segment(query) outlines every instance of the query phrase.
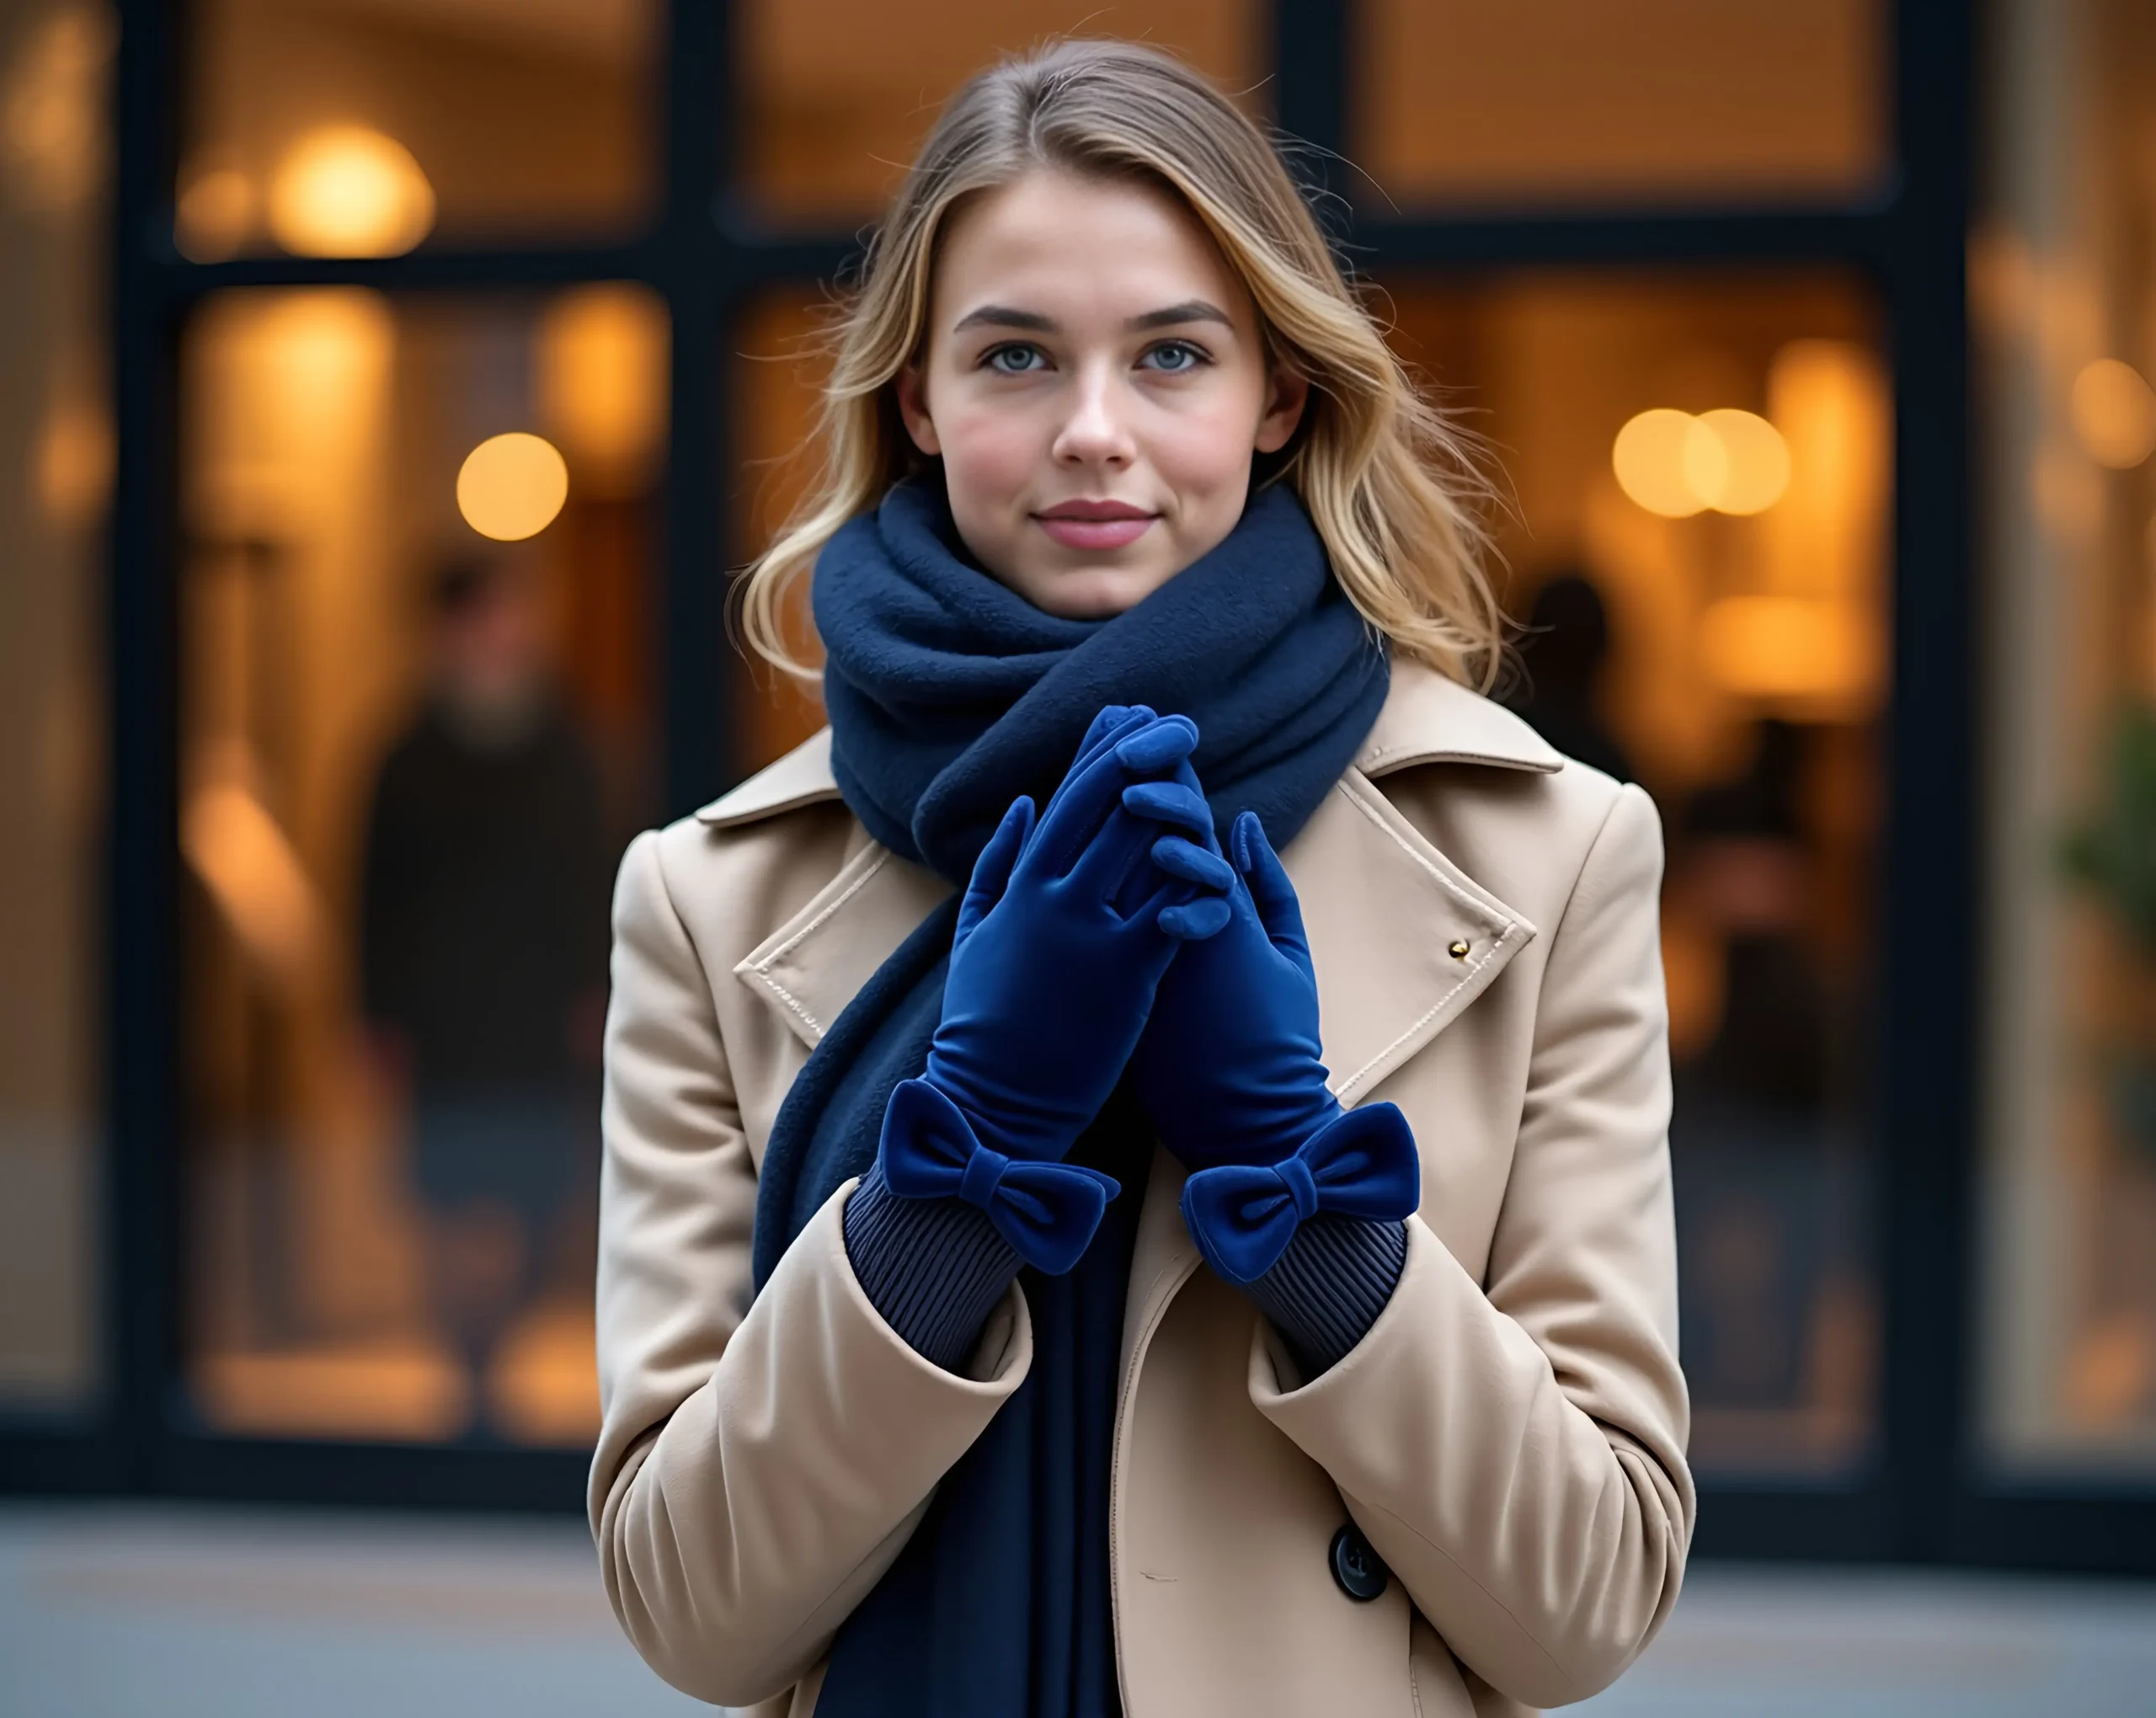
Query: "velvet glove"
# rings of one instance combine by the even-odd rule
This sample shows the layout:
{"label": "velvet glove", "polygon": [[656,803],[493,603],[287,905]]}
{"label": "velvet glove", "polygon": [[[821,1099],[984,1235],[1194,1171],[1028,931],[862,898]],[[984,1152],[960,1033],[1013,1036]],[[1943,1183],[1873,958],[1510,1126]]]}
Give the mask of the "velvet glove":
{"label": "velvet glove", "polygon": [[1218,929],[1227,919],[1226,905],[1203,883],[1159,869],[1150,852],[1162,833],[1158,818],[1122,803],[1126,788],[1145,784],[1174,816],[1187,817],[1198,791],[1187,760],[1198,740],[1194,723],[1138,707],[1110,707],[1095,723],[1069,773],[1036,823],[1031,799],[1016,801],[981,855],[960,906],[942,1013],[922,1076],[896,1087],[886,1112],[879,1160],[893,1192],[907,1198],[956,1197],[979,1208],[1020,1256],[1047,1271],[1066,1270],[1081,1252],[1117,1183],[1101,1172],[1059,1162],[1113,1091],[1150,1013],[1158,981],[1183,941]]}
{"label": "velvet glove", "polygon": [[[1230,920],[1219,934],[1189,948],[1163,979],[1153,1014],[1131,1067],[1138,1091],[1165,1144],[1193,1171],[1225,1163],[1270,1165],[1289,1156],[1341,1113],[1321,1059],[1318,990],[1297,896],[1256,814],[1245,811],[1229,832],[1232,870],[1213,848],[1210,824],[1164,835],[1154,848],[1157,864],[1198,888],[1222,890]],[[1128,809],[1152,808],[1163,822],[1176,822],[1182,802],[1148,783],[1134,784],[1123,795]]]}
{"label": "velvet glove", "polygon": [[[1295,893],[1257,816],[1245,811],[1230,831],[1233,862],[1227,926],[1216,936],[1189,946],[1166,975],[1131,1069],[1139,1095],[1163,1141],[1191,1171],[1182,1207],[1203,1255],[1228,1280],[1247,1283],[1270,1269],[1301,1224],[1321,1209],[1375,1220],[1404,1220],[1419,1204],[1419,1160],[1404,1117],[1390,1103],[1345,1112],[1328,1088],[1321,1055],[1317,984]],[[1180,797],[1142,782],[1125,790],[1124,804],[1183,826],[1155,844],[1161,868],[1210,888],[1224,869],[1208,824],[1194,827],[1182,817]]]}

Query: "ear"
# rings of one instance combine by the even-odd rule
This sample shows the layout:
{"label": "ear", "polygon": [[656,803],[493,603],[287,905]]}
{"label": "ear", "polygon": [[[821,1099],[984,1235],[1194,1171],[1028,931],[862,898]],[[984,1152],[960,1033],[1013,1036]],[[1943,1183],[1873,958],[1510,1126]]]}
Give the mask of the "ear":
{"label": "ear", "polygon": [[1308,402],[1310,386],[1306,378],[1282,363],[1273,366],[1267,409],[1259,423],[1254,440],[1254,451],[1263,455],[1277,452],[1286,445],[1299,426]]}
{"label": "ear", "polygon": [[898,407],[907,433],[919,451],[927,457],[941,456],[940,442],[927,408],[925,379],[919,364],[908,364],[899,371],[894,384]]}

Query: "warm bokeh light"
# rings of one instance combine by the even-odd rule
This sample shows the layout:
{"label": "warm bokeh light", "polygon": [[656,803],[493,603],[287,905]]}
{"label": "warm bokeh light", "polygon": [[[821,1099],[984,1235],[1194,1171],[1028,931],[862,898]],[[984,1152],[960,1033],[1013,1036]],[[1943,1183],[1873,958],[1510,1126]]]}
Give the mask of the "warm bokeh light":
{"label": "warm bokeh light", "polygon": [[1839,702],[1872,679],[1872,646],[1860,611],[1845,603],[1805,598],[1736,595],[1711,604],[1700,618],[1701,654],[1712,680],[1731,695],[1757,700]]}
{"label": "warm bokeh light", "polygon": [[21,26],[35,10],[46,11],[43,20],[28,28],[10,28],[7,64],[0,77],[0,181],[13,200],[51,212],[66,212],[83,206],[106,173],[109,146],[104,93],[115,33],[115,21],[106,8],[85,6],[27,9],[10,14],[11,25]]}
{"label": "warm bokeh light", "polygon": [[2106,358],[2089,363],[2076,376],[2070,394],[2070,414],[2076,435],[2088,455],[2100,464],[2117,470],[2137,467],[2156,450],[2156,392],[2137,371],[2120,360]]}
{"label": "warm bokeh light", "polygon": [[1687,446],[1696,422],[1690,414],[1670,408],[1656,408],[1636,415],[1620,429],[1613,447],[1612,463],[1619,484],[1631,500],[1648,511],[1668,518],[1684,518],[1699,512],[1707,504],[1692,483],[1687,470]]}
{"label": "warm bokeh light", "polygon": [[561,454],[545,439],[522,431],[492,436],[475,447],[463,462],[456,483],[456,499],[462,517],[479,534],[499,541],[518,541],[534,536],[555,520],[565,502],[568,488],[567,467]]}
{"label": "warm bokeh light", "polygon": [[175,212],[175,242],[183,253],[194,261],[217,261],[235,255],[245,243],[255,221],[257,195],[252,180],[236,167],[221,167],[201,171],[190,177],[179,198]]}
{"label": "warm bokeh light", "polygon": [[243,785],[224,782],[205,787],[190,796],[181,821],[181,845],[186,857],[240,943],[261,968],[287,984],[301,982],[316,958],[322,940],[322,911],[303,865],[276,819]]}
{"label": "warm bokeh light", "polygon": [[1622,427],[1612,448],[1612,467],[1625,494],[1641,507],[1663,517],[1684,519],[1707,509],[1738,515],[1757,514],[1773,505],[1788,488],[1791,463],[1785,440],[1771,423],[1754,413],[1733,408],[1720,408],[1699,416],[1666,408],[1640,413]]}
{"label": "warm bokeh light", "polygon": [[34,454],[35,490],[46,520],[62,529],[79,530],[93,522],[102,510],[109,492],[115,452],[111,419],[102,401],[93,397],[76,397],[56,401],[41,428]]}
{"label": "warm bokeh light", "polygon": [[[1726,408],[1706,413],[1697,420],[1698,432],[1711,437],[1721,453],[1718,483],[1698,486],[1711,507],[1727,515],[1748,515],[1762,512],[1780,500],[1789,487],[1791,468],[1790,451],[1783,436],[1769,421],[1751,412]],[[1692,447],[1697,434],[1687,441],[1687,471],[1691,472]]]}
{"label": "warm bokeh light", "polygon": [[302,255],[348,257],[398,255],[414,248],[431,230],[436,209],[433,189],[410,152],[395,140],[364,126],[337,125],[307,132],[286,152],[271,183],[268,211],[271,234],[286,251]]}
{"label": "warm bokeh light", "polygon": [[669,328],[664,305],[646,287],[608,282],[565,292],[549,310],[539,329],[536,344],[537,390],[543,421],[576,464],[580,486],[589,478],[603,493],[630,495],[643,488],[659,454],[666,425]]}

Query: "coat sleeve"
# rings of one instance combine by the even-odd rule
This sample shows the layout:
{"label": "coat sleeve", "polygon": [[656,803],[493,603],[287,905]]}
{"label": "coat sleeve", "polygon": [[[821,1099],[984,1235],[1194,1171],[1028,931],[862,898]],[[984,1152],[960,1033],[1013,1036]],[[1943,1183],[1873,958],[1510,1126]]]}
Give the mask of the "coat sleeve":
{"label": "coat sleeve", "polygon": [[1250,1384],[1258,1408],[1329,1472],[1368,1538],[1458,1658],[1498,1691],[1535,1707],[1587,1699],[1614,1680],[1652,1638],[1678,1597],[1695,1502],[1684,1455],[1689,1412],[1677,1354],[1674,1238],[1667,1135],[1670,1081],[1658,936],[1659,823],[1646,795],[1629,787],[1612,803],[1555,932],[1545,972],[1514,1160],[1483,1283],[1475,1282],[1420,1218],[1410,1219],[1408,1260],[1393,1297],[1361,1343],[1329,1371],[1299,1388],[1254,1347]]}
{"label": "coat sleeve", "polygon": [[839,1625],[895,1559],[937,1483],[1024,1378],[1032,1350],[1024,1305],[1015,1285],[990,1319],[965,1376],[934,1367],[900,1339],[871,1306],[849,1264],[842,1235],[843,1188],[813,1218],[752,1304],[750,1250],[756,1180],[703,967],[666,889],[662,836],[646,834],[625,855],[615,894],[612,993],[607,1021],[597,1326],[602,1422],[587,1498],[607,1593],[622,1626],[647,1662],[679,1689],[718,1705],[748,1705],[784,1690],[815,1664]]}

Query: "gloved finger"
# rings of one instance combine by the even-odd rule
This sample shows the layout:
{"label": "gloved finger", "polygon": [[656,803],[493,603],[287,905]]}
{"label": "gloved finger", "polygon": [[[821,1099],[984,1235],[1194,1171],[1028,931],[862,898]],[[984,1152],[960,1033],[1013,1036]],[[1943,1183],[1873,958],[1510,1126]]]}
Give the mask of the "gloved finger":
{"label": "gloved finger", "polygon": [[1135,773],[1155,774],[1187,759],[1196,749],[1199,735],[1195,723],[1185,716],[1171,715],[1161,718],[1116,744],[1117,756]]}
{"label": "gloved finger", "polygon": [[1022,796],[1012,803],[975,862],[961,906],[953,936],[953,947],[962,945],[988,911],[1001,899],[1034,822],[1034,804],[1029,796]]}
{"label": "gloved finger", "polygon": [[1043,819],[1064,792],[1065,785],[1075,780],[1085,770],[1123,739],[1131,736],[1155,718],[1149,707],[1113,705],[1105,707],[1091,724],[1063,778],[1042,813]]}
{"label": "gloved finger", "polygon": [[1297,895],[1256,814],[1246,810],[1238,816],[1230,832],[1235,866],[1246,881],[1260,921],[1273,947],[1307,971],[1312,964]]}
{"label": "gloved finger", "polygon": [[1108,705],[1097,715],[1081,743],[1065,776],[1065,782],[1074,778],[1106,751],[1136,733],[1155,719],[1155,712],[1147,706]]}
{"label": "gloved finger", "polygon": [[1224,858],[1182,837],[1170,835],[1155,841],[1150,856],[1161,870],[1223,898],[1233,893],[1237,874]]}
{"label": "gloved finger", "polygon": [[1124,808],[1134,814],[1183,831],[1203,843],[1209,841],[1214,828],[1213,813],[1200,793],[1184,781],[1171,780],[1136,782],[1125,788],[1120,798]]}
{"label": "gloved finger", "polygon": [[[1124,916],[1154,888],[1158,878],[1152,869],[1150,850],[1160,835],[1158,826],[1117,808],[1113,808],[1099,829],[1073,858],[1065,874],[1070,886],[1081,894],[1098,898]],[[1178,884],[1187,897],[1188,885]]]}
{"label": "gloved finger", "polygon": [[1207,895],[1194,900],[1168,905],[1159,910],[1156,922],[1164,933],[1183,942],[1207,940],[1225,927],[1232,915],[1228,901],[1218,895]]}
{"label": "gloved finger", "polygon": [[[1035,841],[1029,846],[1023,862],[1028,875],[1060,876],[1071,867],[1117,805],[1123,789],[1131,782],[1131,774],[1112,744],[1100,748],[1065,776],[1040,819]],[[1150,713],[1131,718],[1140,730],[1159,720]]]}
{"label": "gloved finger", "polygon": [[1093,719],[1078,747],[1075,756],[1082,759],[1130,717],[1133,707],[1118,704],[1111,704],[1103,707]]}

